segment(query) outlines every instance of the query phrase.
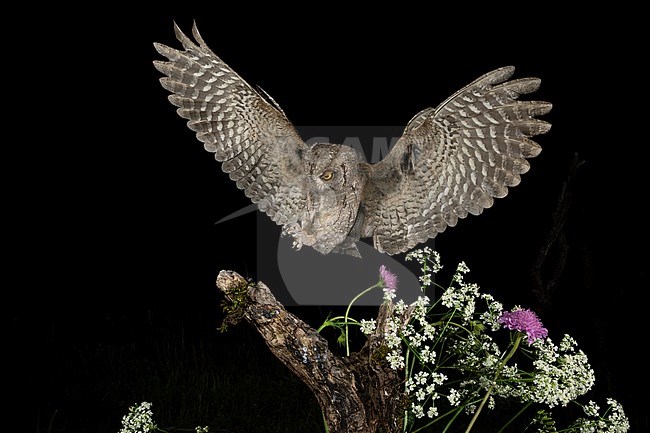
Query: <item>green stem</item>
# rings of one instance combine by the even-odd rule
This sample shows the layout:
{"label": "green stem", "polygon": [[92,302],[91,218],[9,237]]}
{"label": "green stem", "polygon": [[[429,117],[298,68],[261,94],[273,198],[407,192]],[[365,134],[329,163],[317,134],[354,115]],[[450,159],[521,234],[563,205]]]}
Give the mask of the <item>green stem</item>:
{"label": "green stem", "polygon": [[359,298],[373,289],[380,286],[381,283],[377,283],[358,294],[350,303],[347,308],[344,317],[345,326],[346,346],[346,355],[348,356],[350,355],[349,346],[348,322],[349,312],[353,303],[357,301]]}
{"label": "green stem", "polygon": [[465,432],[466,433],[470,432],[475,422],[492,392],[503,368],[516,351],[522,339],[523,336],[520,332],[517,337],[512,348],[505,358],[502,361],[497,368],[494,378],[490,387],[486,393],[474,415],[469,424]]}
{"label": "green stem", "polygon": [[[336,321],[340,319],[344,319],[344,316],[337,316],[330,319],[327,319],[317,330],[318,334],[319,333],[324,329],[329,326],[333,326],[336,327],[341,324],[336,323]],[[354,324],[360,326],[360,324],[353,319],[350,319],[353,321],[348,323]]]}
{"label": "green stem", "polygon": [[[412,372],[412,366],[409,366],[409,356],[412,350],[407,350],[405,360],[405,370],[404,393],[405,396],[407,392],[407,380],[410,376],[410,372]],[[403,433],[407,433],[408,421],[408,410],[404,408],[403,427]],[[406,342],[407,346],[408,348],[408,342]]]}
{"label": "green stem", "polygon": [[462,412],[464,406],[461,406],[450,410],[434,419],[428,423],[412,431],[411,433],[417,433],[424,430],[446,417],[453,413],[454,415],[448,422],[446,426],[442,432],[443,433],[447,432],[452,425],[454,421]]}

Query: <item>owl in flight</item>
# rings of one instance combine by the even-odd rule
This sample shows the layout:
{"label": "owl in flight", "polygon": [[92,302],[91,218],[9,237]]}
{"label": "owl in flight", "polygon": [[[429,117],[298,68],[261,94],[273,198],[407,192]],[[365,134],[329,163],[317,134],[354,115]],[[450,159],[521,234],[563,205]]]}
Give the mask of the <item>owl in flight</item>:
{"label": "owl in flight", "polygon": [[537,156],[542,148],[529,137],[549,132],[550,124],[534,117],[550,112],[552,105],[546,102],[517,100],[520,95],[536,91],[541,81],[537,78],[523,78],[507,81],[515,71],[510,65],[487,73],[449,97],[435,108],[425,108],[407,123],[403,134],[383,160],[371,165],[353,148],[337,144],[306,144],[276,102],[264,92],[255,90],[208,48],[194,24],[192,31],[194,42],[175,25],[175,33],[184,50],[179,50],[156,43],[155,48],[168,61],[154,61],[155,67],[166,76],[159,80],[163,87],[172,93],[168,98],[197,137],[222,165],[222,169],[253,202],[275,222],[283,227],[283,233],[293,236],[295,248],[307,245],[324,254],[332,252],[359,255],[356,244],[361,238],[372,238],[375,249],[390,254],[404,252],[433,237],[469,214],[478,215],[520,182],[520,175],[529,170],[528,158]]}

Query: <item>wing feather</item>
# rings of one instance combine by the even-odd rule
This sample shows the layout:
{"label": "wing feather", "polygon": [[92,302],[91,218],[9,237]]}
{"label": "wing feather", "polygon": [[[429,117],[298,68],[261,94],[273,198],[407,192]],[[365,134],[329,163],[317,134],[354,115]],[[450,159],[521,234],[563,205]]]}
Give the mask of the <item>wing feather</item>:
{"label": "wing feather", "polygon": [[222,168],[244,193],[276,222],[282,225],[293,223],[301,214],[305,204],[306,191],[305,186],[306,177],[301,157],[309,148],[302,140],[277,104],[267,95],[261,95],[256,91],[209,49],[194,23],[192,32],[195,42],[185,35],[175,23],[174,28],[176,36],[184,50],[180,50],[157,43],[153,44],[157,51],[168,60],[154,62],[155,68],[165,75],[160,80],[162,87],[173,93],[167,97],[176,108],[179,116],[188,120],[187,125],[204,145],[206,150],[215,154],[215,158],[222,163]]}
{"label": "wing feather", "polygon": [[456,92],[437,107],[424,109],[409,121],[401,138],[383,161],[370,167],[364,211],[363,235],[374,239],[375,247],[390,254],[403,252],[433,237],[469,214],[476,215],[493,205],[494,198],[505,197],[509,188],[520,184],[520,175],[527,172],[530,166],[526,159],[538,155],[542,148],[529,137],[549,132],[550,124],[535,117],[549,113],[552,107],[550,103],[538,101],[519,101],[519,97],[537,90],[540,84],[539,78],[523,78],[507,81],[514,74],[514,67],[508,66],[488,73]]}

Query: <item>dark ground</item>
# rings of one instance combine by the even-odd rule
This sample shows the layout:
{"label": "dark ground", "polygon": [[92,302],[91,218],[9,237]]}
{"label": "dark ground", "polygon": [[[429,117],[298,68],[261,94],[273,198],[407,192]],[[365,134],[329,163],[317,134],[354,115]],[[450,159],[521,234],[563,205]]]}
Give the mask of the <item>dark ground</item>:
{"label": "dark ground", "polygon": [[[243,324],[222,336],[216,330],[222,317],[214,281],[220,269],[231,269],[255,278],[255,215],[248,215],[227,226],[213,222],[249,203],[202,147],[170,106],[151,61],[159,58],[152,45],[155,40],[175,47],[172,20],[188,31],[195,17],[209,46],[250,83],[258,84],[275,98],[295,125],[402,125],[423,107],[435,105],[482,73],[510,63],[517,67],[517,77],[540,76],[543,85],[533,98],[553,102],[552,131],[537,141],[545,148],[519,186],[479,217],[470,217],[436,238],[435,246],[449,267],[464,259],[472,270],[473,280],[509,305],[532,305],[530,268],[552,224],[553,209],[575,152],[586,162],[577,173],[566,227],[569,250],[566,267],[549,310],[543,318],[552,335],[572,334],[589,356],[598,376],[594,397],[619,399],[629,414],[633,433],[647,431],[646,359],[641,353],[645,341],[648,276],[646,189],[647,125],[640,34],[633,11],[591,10],[588,16],[569,16],[558,11],[527,13],[510,10],[495,14],[456,12],[436,15],[397,9],[373,18],[323,6],[296,19],[253,8],[188,15],[97,14],[63,21],[53,17],[29,24],[42,35],[39,46],[20,46],[24,56],[7,90],[18,90],[28,107],[18,113],[28,140],[10,145],[10,168],[17,171],[6,188],[11,221],[6,234],[11,259],[8,268],[19,277],[6,279],[9,305],[2,329],[7,342],[12,409],[6,414],[17,431],[46,432],[52,418],[52,432],[116,431],[130,403],[154,400],[154,413],[163,418],[161,425],[177,422],[191,428],[207,417],[228,431],[319,431],[319,412],[306,390],[268,354],[261,341]],[[317,326],[331,310],[326,307],[292,308],[309,322]]]}

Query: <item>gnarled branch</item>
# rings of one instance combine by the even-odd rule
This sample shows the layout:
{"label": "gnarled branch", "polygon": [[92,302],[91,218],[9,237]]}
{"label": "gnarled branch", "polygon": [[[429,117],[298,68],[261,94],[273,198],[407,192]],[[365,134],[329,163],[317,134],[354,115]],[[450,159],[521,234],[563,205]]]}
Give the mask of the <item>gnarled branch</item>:
{"label": "gnarled branch", "polygon": [[[241,317],[253,326],[262,336],[271,352],[305,383],[314,394],[324,414],[330,433],[395,433],[401,430],[400,419],[403,412],[399,375],[387,365],[382,356],[377,356],[385,348],[383,333],[392,309],[392,304],[384,304],[378,309],[377,328],[360,351],[348,357],[341,357],[331,352],[325,339],[315,330],[287,310],[275,298],[267,286],[262,283],[251,284],[238,274],[231,271],[221,271],[217,279],[217,286],[230,302],[237,302]],[[241,300],[242,289],[246,291],[245,303]]]}

